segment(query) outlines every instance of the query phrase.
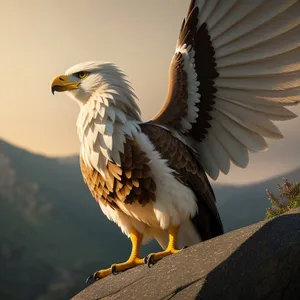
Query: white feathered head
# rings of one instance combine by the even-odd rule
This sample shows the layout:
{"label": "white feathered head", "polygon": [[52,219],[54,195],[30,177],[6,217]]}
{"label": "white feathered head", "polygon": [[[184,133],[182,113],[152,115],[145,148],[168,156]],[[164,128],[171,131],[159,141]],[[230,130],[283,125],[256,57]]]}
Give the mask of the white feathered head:
{"label": "white feathered head", "polygon": [[89,99],[97,93],[101,98],[101,95],[113,94],[117,106],[127,114],[138,119],[140,118],[140,110],[136,100],[137,98],[130,84],[126,78],[126,76],[117,66],[112,63],[94,62],[85,62],[73,66],[66,71],[64,75],[60,75],[55,78],[52,83],[51,88],[52,93],[57,92],[67,92],[68,96],[76,100],[81,106],[87,103]]}

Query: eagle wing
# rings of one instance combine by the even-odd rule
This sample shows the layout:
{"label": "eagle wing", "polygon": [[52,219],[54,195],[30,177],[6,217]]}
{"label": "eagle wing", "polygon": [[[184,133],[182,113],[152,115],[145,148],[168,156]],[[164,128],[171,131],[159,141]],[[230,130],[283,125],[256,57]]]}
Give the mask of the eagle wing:
{"label": "eagle wing", "polygon": [[183,134],[197,152],[200,163],[211,178],[216,179],[220,172],[228,174],[231,162],[242,168],[247,166],[249,159],[249,152],[263,151],[267,149],[265,138],[277,139],[284,138],[272,121],[293,119],[296,115],[284,107],[300,102],[300,1],[294,0],[280,1],[192,0],[187,15],[182,24],[175,53],[170,66],[168,94],[164,105],[158,114],[152,119],[153,123],[162,125]]}
{"label": "eagle wing", "polygon": [[193,151],[183,142],[166,129],[151,123],[143,123],[141,127],[142,132],[147,136],[155,148],[160,154],[161,158],[165,160],[169,167],[174,170],[174,177],[180,182],[191,189],[195,195],[197,200],[198,211],[192,220],[202,239],[205,240],[219,235],[223,233],[223,227],[216,205],[216,199],[205,172],[195,157]]}

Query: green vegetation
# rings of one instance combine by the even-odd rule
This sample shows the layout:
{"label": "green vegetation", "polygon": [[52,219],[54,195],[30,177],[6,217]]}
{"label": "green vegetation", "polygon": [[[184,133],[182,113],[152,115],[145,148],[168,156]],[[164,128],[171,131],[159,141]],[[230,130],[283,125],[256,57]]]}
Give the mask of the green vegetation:
{"label": "green vegetation", "polygon": [[268,190],[266,190],[266,192],[272,205],[273,206],[267,209],[266,218],[269,219],[280,215],[287,212],[292,209],[300,206],[300,182],[296,182],[295,184],[289,182],[288,179],[284,178],[284,182],[282,185],[278,184],[277,187],[279,192],[279,196],[278,197]]}

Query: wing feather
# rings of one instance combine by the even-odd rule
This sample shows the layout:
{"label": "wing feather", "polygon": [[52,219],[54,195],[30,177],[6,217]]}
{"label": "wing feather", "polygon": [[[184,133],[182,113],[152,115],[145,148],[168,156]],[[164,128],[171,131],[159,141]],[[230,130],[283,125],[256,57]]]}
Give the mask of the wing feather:
{"label": "wing feather", "polygon": [[215,180],[220,172],[228,173],[231,162],[241,167],[246,167],[249,160],[249,152],[264,151],[268,148],[265,138],[279,139],[284,137],[272,121],[292,119],[297,116],[284,106],[299,104],[300,97],[300,0],[266,1],[231,0],[227,1],[209,0],[192,0],[187,15],[182,25],[170,69],[169,92],[164,106],[152,122],[167,127],[185,137],[197,152],[197,156],[206,172]]}
{"label": "wing feather", "polygon": [[230,167],[230,158],[228,153],[225,149],[223,145],[219,141],[216,136],[212,133],[207,137],[206,141],[208,149],[212,152],[212,155],[215,159],[221,172],[225,174],[228,174]]}
{"label": "wing feather", "polygon": [[298,47],[297,48],[285,53],[280,56],[279,60],[277,56],[270,57],[262,61],[253,62],[246,65],[244,64],[228,66],[223,67],[219,67],[219,75],[221,78],[232,77],[253,77],[255,76],[260,77],[272,75],[278,75],[282,76],[282,74],[300,70],[299,51]]}
{"label": "wing feather", "polygon": [[209,144],[209,141],[205,140],[207,141],[202,142],[197,149],[201,154],[201,164],[202,166],[205,170],[208,175],[213,179],[214,179],[218,178],[219,174],[219,170],[220,168],[215,158],[211,152],[208,144]]}
{"label": "wing feather", "polygon": [[[213,120],[211,129],[212,133],[213,133],[229,155],[231,161],[237,166],[244,168],[248,165],[249,160],[248,151],[244,145],[230,133],[228,129],[223,126],[222,125],[220,121]],[[199,154],[200,158],[201,163],[203,159],[200,152]]]}
{"label": "wing feather", "polygon": [[[241,49],[256,45],[262,42],[265,42],[290,30],[299,24],[299,2],[295,0],[289,1],[265,1],[253,11],[249,13],[234,26],[228,29],[226,33],[214,39],[212,34],[212,40],[216,50],[227,45],[232,49]],[[257,2],[256,0],[251,2]]]}
{"label": "wing feather", "polygon": [[[182,183],[190,188],[194,193],[197,199],[198,213],[192,219],[193,223],[203,239],[205,240],[221,234],[223,233],[223,227],[216,205],[215,197],[206,175],[199,163],[192,149],[166,129],[151,123],[142,123],[141,128],[142,132],[147,135],[147,136],[155,148],[165,160],[169,167],[173,169],[175,178]],[[215,162],[215,166],[212,170],[212,176],[217,176],[214,172],[220,173],[219,172],[216,159],[208,152],[208,157]]]}

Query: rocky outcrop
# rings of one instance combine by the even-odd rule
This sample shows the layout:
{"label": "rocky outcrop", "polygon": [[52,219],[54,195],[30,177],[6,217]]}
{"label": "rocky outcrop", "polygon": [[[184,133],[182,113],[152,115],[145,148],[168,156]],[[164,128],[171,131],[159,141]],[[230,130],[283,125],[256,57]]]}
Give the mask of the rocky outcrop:
{"label": "rocky outcrop", "polygon": [[269,221],[265,221],[228,233],[224,235],[186,249],[175,255],[165,258],[150,268],[146,266],[140,266],[117,275],[113,275],[96,282],[75,296],[73,300],[86,299],[103,299],[107,300],[124,299],[182,300],[187,299],[216,300],[264,300],[268,299],[277,300],[300,300],[300,207],[292,212]]}

